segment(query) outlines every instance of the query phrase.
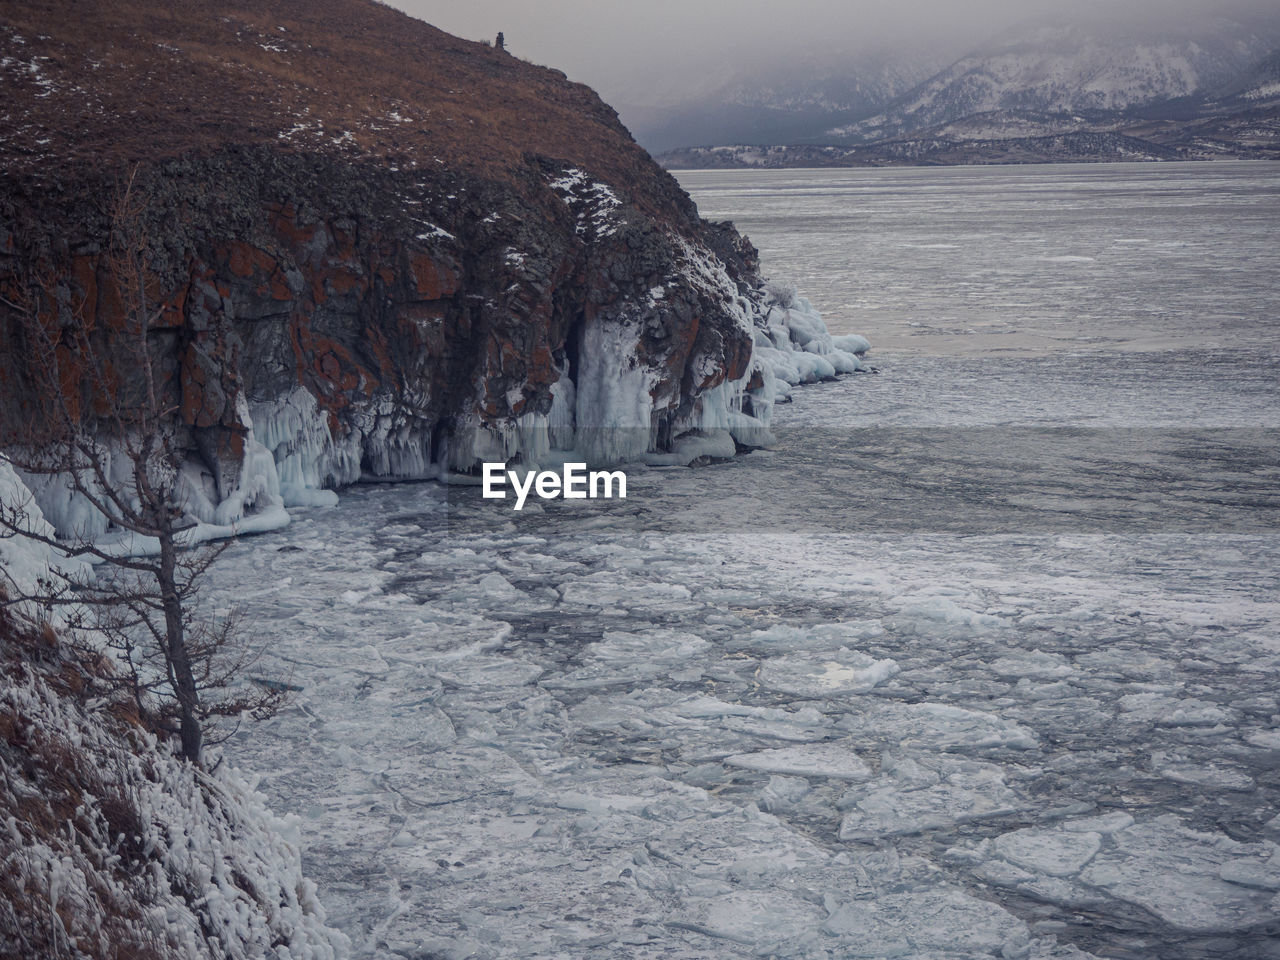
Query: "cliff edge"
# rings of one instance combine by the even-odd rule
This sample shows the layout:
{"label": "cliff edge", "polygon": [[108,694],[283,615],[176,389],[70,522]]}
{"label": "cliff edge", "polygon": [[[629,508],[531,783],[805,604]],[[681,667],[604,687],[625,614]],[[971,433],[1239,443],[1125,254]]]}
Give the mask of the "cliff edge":
{"label": "cliff edge", "polygon": [[[147,248],[145,290],[158,307],[149,334],[187,439],[191,512],[206,523],[232,523],[269,507],[326,500],[326,490],[363,479],[440,477],[490,459],[534,463],[572,456],[598,463],[736,449],[764,442],[774,393],[772,368],[752,348],[770,343],[755,251],[729,224],[707,224],[673,178],[654,163],[591,90],[493,47],[461,40],[369,0],[277,1],[264,5],[163,4],[156,0],[88,6],[54,0],[0,13],[0,69],[8,98],[0,147],[0,338],[0,386],[10,423],[31,417],[24,395],[30,353],[14,305],[29,304],[48,329],[84,328],[109,341],[124,297],[107,249],[120,241],[119,198],[130,183],[130,242]],[[83,513],[37,490],[55,527]],[[86,390],[69,349],[64,390]],[[834,370],[857,368],[846,353]]]}

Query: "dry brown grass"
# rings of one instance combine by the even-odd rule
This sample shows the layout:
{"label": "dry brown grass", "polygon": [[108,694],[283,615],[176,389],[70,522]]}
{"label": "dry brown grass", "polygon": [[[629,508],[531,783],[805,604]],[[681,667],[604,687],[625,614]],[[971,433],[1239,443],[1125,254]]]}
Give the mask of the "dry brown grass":
{"label": "dry brown grass", "polygon": [[[73,0],[45,0],[0,8],[0,55],[37,63],[53,84],[52,92],[12,65],[1,80],[10,98],[0,168],[73,178],[80,164],[151,159],[231,143],[285,145],[288,149],[332,151],[429,167],[440,162],[505,179],[523,168],[526,153],[568,160],[621,187],[655,177],[656,167],[591,89],[486,45],[461,40],[371,0],[273,0],[266,4],[147,1],[84,4]],[[676,213],[680,205],[664,179],[639,202],[654,212]],[[286,141],[279,136],[303,123]],[[395,111],[411,122],[395,122]]]}

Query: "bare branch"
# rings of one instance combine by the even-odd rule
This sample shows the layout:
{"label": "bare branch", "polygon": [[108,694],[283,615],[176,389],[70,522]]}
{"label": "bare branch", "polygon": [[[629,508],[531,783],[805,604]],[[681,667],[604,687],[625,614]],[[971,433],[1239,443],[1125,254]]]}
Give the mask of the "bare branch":
{"label": "bare branch", "polygon": [[201,614],[200,585],[227,544],[191,549],[187,535],[197,524],[184,514],[178,495],[180,471],[187,453],[172,387],[159,378],[154,329],[166,308],[156,286],[139,169],[135,167],[115,198],[110,236],[101,258],[102,282],[112,287],[122,309],[119,315],[97,324],[84,316],[87,299],[67,304],[51,274],[29,281],[27,297],[0,299],[17,318],[30,385],[25,424],[5,427],[16,434],[8,459],[25,474],[59,478],[73,497],[98,513],[111,528],[154,541],[155,557],[126,557],[82,531],[68,540],[30,529],[22,504],[0,505],[0,536],[23,536],[65,560],[92,559],[101,563],[95,582],[79,583],[62,573],[29,591],[5,588],[3,600],[12,593],[50,609],[64,608],[80,636],[92,637],[98,648],[85,641],[84,656],[97,656],[99,648],[112,654],[120,670],[114,683],[156,729],[178,734],[185,758],[200,761],[206,722],[216,717],[260,715],[278,708],[284,688],[247,692],[239,680],[262,651],[245,643],[240,611],[214,620]]}

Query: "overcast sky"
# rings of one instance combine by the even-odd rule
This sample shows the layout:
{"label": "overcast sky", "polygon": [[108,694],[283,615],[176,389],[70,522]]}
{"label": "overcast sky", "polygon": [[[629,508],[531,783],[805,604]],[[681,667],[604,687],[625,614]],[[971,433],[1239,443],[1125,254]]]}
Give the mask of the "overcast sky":
{"label": "overcast sky", "polygon": [[528,60],[564,70],[572,79],[590,84],[615,105],[671,102],[683,91],[709,90],[728,80],[743,65],[832,52],[851,53],[884,45],[896,49],[908,44],[954,49],[954,56],[1020,20],[1093,6],[1103,10],[1122,9],[1127,17],[1143,16],[1160,25],[1250,5],[1280,19],[1280,0],[786,0],[550,0],[391,0],[391,4],[447,31],[474,40],[491,40],[501,29],[512,52]]}

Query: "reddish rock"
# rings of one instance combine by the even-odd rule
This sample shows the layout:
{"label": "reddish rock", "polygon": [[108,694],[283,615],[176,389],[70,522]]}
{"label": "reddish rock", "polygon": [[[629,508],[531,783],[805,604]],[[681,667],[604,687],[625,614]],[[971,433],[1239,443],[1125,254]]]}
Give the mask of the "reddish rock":
{"label": "reddish rock", "polygon": [[438,300],[444,297],[451,296],[458,291],[459,278],[455,270],[448,266],[440,264],[428,254],[420,253],[411,256],[409,270],[411,280],[418,299],[425,300]]}
{"label": "reddish rock", "polygon": [[[649,159],[595,94],[557,74],[445,35],[379,4],[289,2],[272,14],[291,39],[290,71],[307,80],[300,86],[233,65],[243,47],[240,29],[152,0],[137,8],[52,0],[22,9],[32,40],[67,33],[63,53],[42,62],[64,92],[84,88],[85,63],[100,62],[92,81],[104,107],[77,136],[83,154],[56,165],[57,183],[27,162],[34,153],[10,138],[0,149],[15,187],[0,215],[0,289],[20,288],[47,260],[94,338],[104,344],[126,327],[127,302],[100,251],[113,242],[102,212],[127,178],[144,207],[139,223],[155,257],[147,298],[160,309],[154,338],[165,379],[196,451],[214,466],[220,486],[233,482],[248,426],[239,420],[240,398],[268,402],[301,386],[315,396],[337,438],[363,430],[372,419],[435,445],[459,423],[509,427],[512,416],[550,411],[552,384],[575,364],[586,326],[623,323],[634,359],[653,374],[656,427],[689,414],[700,391],[746,372],[752,342],[715,292],[689,281],[684,250],[713,250],[744,293],[756,282],[753,249],[729,227],[704,223],[676,182]],[[158,76],[113,66],[131,61],[97,57],[99,47],[129,51],[144,63],[188,16],[202,56]],[[621,203],[606,211],[612,229],[597,233],[592,187],[573,197],[551,187],[571,167],[611,187]],[[8,337],[13,326],[0,310],[0,382],[20,383],[21,354]],[[7,107],[27,118],[48,117],[55,97],[36,97],[20,84]],[[416,123],[393,127],[362,113],[367,104],[401,102]],[[231,114],[171,111],[176,102],[236,104]],[[89,397],[71,351],[64,390]],[[325,127],[318,139],[293,129],[304,112]],[[392,56],[350,55],[354,35]],[[127,383],[138,371],[109,368],[108,383]],[[491,107],[500,99],[522,120],[515,126]],[[94,29],[65,31],[70,17],[93,20]],[[339,147],[328,133],[352,128],[353,140]],[[659,283],[668,291],[658,306],[647,295]],[[173,57],[192,57],[184,43]]]}

